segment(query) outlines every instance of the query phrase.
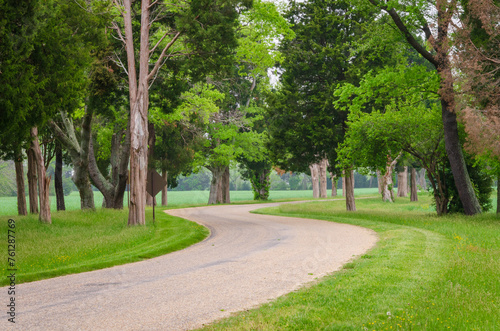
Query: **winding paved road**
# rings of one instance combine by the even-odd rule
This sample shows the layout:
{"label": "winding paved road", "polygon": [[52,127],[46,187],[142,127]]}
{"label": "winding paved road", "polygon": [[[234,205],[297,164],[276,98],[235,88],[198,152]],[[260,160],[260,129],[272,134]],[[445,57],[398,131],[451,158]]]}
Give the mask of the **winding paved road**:
{"label": "winding paved road", "polygon": [[[211,234],[207,239],[184,250],[148,260],[111,268],[18,285],[16,300],[16,329],[23,330],[180,330],[194,328],[226,316],[233,312],[248,309],[296,289],[305,283],[338,269],[355,255],[361,254],[373,246],[377,239],[374,232],[360,227],[322,221],[249,214],[250,210],[273,205],[228,205],[172,210],[167,213],[195,221],[210,228]],[[5,315],[0,324],[1,330],[8,323]]]}

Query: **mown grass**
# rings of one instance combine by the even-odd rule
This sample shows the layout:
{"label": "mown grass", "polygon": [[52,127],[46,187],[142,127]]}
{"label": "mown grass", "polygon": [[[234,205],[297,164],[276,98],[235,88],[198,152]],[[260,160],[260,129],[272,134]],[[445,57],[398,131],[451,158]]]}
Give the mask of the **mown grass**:
{"label": "mown grass", "polygon": [[[16,250],[15,254],[16,283],[28,282],[73,273],[88,271],[142,260],[161,255],[187,247],[204,239],[209,233],[207,229],[195,223],[160,212],[156,212],[156,223],[152,223],[152,211],[149,207],[146,213],[147,225],[139,227],[127,227],[128,210],[111,210],[101,209],[94,212],[72,211],[52,212],[52,225],[43,224],[38,221],[37,215],[31,215],[24,217],[14,217],[15,223]],[[5,245],[0,251],[0,258],[2,262],[2,275],[7,275],[7,221],[9,217],[0,216],[0,222]],[[0,285],[7,285],[8,279],[2,276]]]}
{"label": "mown grass", "polygon": [[[181,207],[207,204],[209,195],[209,191],[168,191],[168,206],[176,208]],[[289,190],[284,191],[270,191],[270,200],[275,201],[306,199],[312,199],[312,190],[299,190],[295,191]],[[0,215],[17,215],[17,197],[0,197]],[[250,191],[230,191],[231,202],[248,202],[253,200],[253,193]],[[80,198],[78,192],[72,192],[70,195],[65,197],[66,210],[76,210],[80,209]],[[361,188],[355,190],[355,195],[359,196],[364,195],[368,195],[377,193],[377,188]],[[98,209],[102,205],[103,197],[101,193],[97,191],[94,194],[95,205]],[[50,196],[51,210],[56,211],[56,201],[55,196]],[[161,203],[161,194],[156,195],[157,203]],[[337,193],[342,194],[341,189]],[[125,200],[127,199],[127,194],[125,194]],[[125,207],[128,203],[125,201]],[[29,203],[28,196],[27,203]]]}
{"label": "mown grass", "polygon": [[399,199],[393,204],[382,203],[379,199],[357,199],[357,212],[345,212],[344,201],[333,201],[283,205],[279,207],[262,209],[259,213],[320,219],[362,226],[375,230],[380,238],[377,246],[361,257],[344,266],[344,269],[322,279],[315,285],[309,286],[284,296],[257,309],[243,312],[205,328],[209,330],[474,330],[498,330],[500,317],[500,218],[492,213],[471,217],[456,215],[437,218],[431,210],[431,201],[427,194],[422,194],[418,203],[410,203],[408,199]]}

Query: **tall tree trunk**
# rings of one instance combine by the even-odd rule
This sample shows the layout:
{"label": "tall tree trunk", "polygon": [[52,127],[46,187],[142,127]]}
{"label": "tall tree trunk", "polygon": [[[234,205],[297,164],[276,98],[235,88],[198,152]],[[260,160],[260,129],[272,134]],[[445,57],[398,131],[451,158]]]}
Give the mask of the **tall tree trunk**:
{"label": "tall tree trunk", "polygon": [[344,170],[342,173],[342,196],[345,197],[346,197],[346,177],[345,179],[346,175]]}
{"label": "tall tree trunk", "polygon": [[63,165],[62,154],[62,149],[60,143],[56,140],[56,158],[54,179],[56,199],[57,205],[57,211],[65,210],[65,204],[63,184],[62,177],[62,169]]}
{"label": "tall tree trunk", "polygon": [[43,157],[39,144],[38,139],[38,131],[37,127],[31,128],[32,146],[37,165],[40,206],[39,220],[44,223],[52,224],[51,216],[49,195],[49,191],[50,179],[46,174]]}
{"label": "tall tree trunk", "polygon": [[162,172],[162,176],[165,181],[167,184],[163,187],[162,192],[162,206],[167,206],[168,204],[168,172],[164,170]]}
{"label": "tall tree trunk", "polygon": [[352,170],[347,170],[346,169],[344,179],[345,177],[345,181],[346,203],[346,210],[349,211],[356,211],[355,201],[354,194],[354,183],[353,185],[354,171]]}
{"label": "tall tree trunk", "polygon": [[[154,162],[153,160],[154,148],[156,140],[154,128],[154,124],[150,122],[148,122],[148,154],[149,170],[154,169]],[[148,193],[146,193],[146,205],[149,206],[153,206],[153,203],[156,203],[156,199],[153,197]]]}
{"label": "tall tree trunk", "polygon": [[319,183],[318,172],[319,168],[318,164],[313,164],[309,166],[311,173],[312,184],[313,194],[313,198],[319,198]]}
{"label": "tall tree trunk", "polygon": [[397,197],[407,197],[408,193],[408,167],[404,165],[404,171],[398,173],[398,180]]}
{"label": "tall tree trunk", "polygon": [[500,173],[497,177],[497,208],[496,213],[499,214],[500,214]]}
{"label": "tall tree trunk", "polygon": [[382,194],[383,188],[383,177],[380,171],[381,170],[377,170],[376,172],[377,176],[378,189],[378,193],[381,194]]}
{"label": "tall tree trunk", "polygon": [[411,169],[410,182],[410,201],[414,202],[417,201],[418,201],[417,186],[416,175],[417,174],[416,169],[412,167]]}
{"label": "tall tree trunk", "polygon": [[28,169],[27,173],[29,197],[30,211],[31,214],[38,214],[38,198],[37,179],[36,170],[37,172],[36,160],[32,146],[27,150],[28,164]]}
{"label": "tall tree trunk", "polygon": [[212,178],[210,188],[210,192],[209,197],[208,204],[214,204],[218,203],[219,191],[220,185],[221,187],[222,176],[225,170],[225,167],[217,167],[213,166],[215,167],[211,167],[207,168],[212,172]]}
{"label": "tall tree trunk", "polygon": [[327,171],[328,161],[327,159],[323,159],[319,164],[319,179],[320,183],[319,192],[319,197],[322,198],[327,198]]}
{"label": "tall tree trunk", "polygon": [[[481,213],[481,207],[477,198],[467,170],[459,138],[457,121],[453,103],[443,96],[441,97],[443,128],[444,126],[445,147],[449,160],[455,183],[457,189],[466,215],[472,215]],[[449,96],[450,100],[454,97],[454,93],[452,83],[448,83],[452,87],[446,88],[447,92],[443,92]],[[451,77],[451,69],[449,74]]]}
{"label": "tall tree trunk", "polygon": [[222,195],[222,199],[221,203],[230,203],[230,171],[229,166],[227,166],[224,171],[221,182]]}
{"label": "tall tree trunk", "polygon": [[139,78],[136,76],[134,40],[132,31],[131,0],[125,0],[124,5],[125,41],[126,39],[125,47],[127,55],[127,61],[129,84],[130,114],[130,128],[131,134],[130,157],[130,203],[129,210],[128,225],[145,225],[146,194],[146,184],[148,165],[147,143],[148,135],[149,79],[149,55],[150,1],[145,0],[141,2],[140,47],[139,54]]}
{"label": "tall tree trunk", "polygon": [[426,191],[427,189],[426,174],[426,169],[421,169],[418,174],[419,178],[418,179],[418,183],[421,187],[422,190]]}
{"label": "tall tree trunk", "polygon": [[18,215],[22,216],[27,215],[27,210],[26,197],[24,181],[24,171],[22,155],[21,150],[16,153],[15,167],[16,175],[17,197],[17,201]]}
{"label": "tall tree trunk", "polygon": [[332,190],[331,195],[332,197],[336,197],[337,195],[337,176],[330,172],[330,175],[332,183]]}

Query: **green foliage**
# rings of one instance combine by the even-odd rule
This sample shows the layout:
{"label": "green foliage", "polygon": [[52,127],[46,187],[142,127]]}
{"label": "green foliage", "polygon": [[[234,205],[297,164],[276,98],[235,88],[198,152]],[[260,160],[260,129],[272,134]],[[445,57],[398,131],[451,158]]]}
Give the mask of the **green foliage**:
{"label": "green foliage", "polygon": [[[478,164],[475,164],[471,156],[467,155],[465,158],[467,170],[469,175],[477,197],[481,206],[483,212],[491,210],[492,206],[491,195],[493,192],[493,177],[485,168]],[[447,192],[449,196],[448,212],[453,213],[463,213],[464,209],[458,193],[450,166],[448,163],[444,174],[447,188]]]}
{"label": "green foliage", "polygon": [[280,47],[284,59],[280,67],[282,73],[280,81],[282,85],[268,98],[269,108],[268,120],[270,137],[269,146],[272,161],[282,169],[305,172],[310,164],[326,158],[332,161],[336,159],[335,147],[343,141],[347,112],[333,105],[334,98],[333,92],[338,84],[346,81],[353,83],[358,82],[358,73],[350,69],[359,66],[366,62],[362,52],[354,52],[351,45],[362,36],[364,23],[370,20],[370,11],[365,8],[354,6],[348,1],[309,1],[307,2],[292,2],[285,16],[291,25],[296,38],[283,41]]}

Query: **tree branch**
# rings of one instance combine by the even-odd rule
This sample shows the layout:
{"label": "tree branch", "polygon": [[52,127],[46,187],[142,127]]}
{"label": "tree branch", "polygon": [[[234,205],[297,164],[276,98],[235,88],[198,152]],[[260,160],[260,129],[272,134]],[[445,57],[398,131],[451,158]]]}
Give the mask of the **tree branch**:
{"label": "tree branch", "polygon": [[165,47],[156,62],[153,69],[152,70],[147,77],[147,81],[149,81],[156,73],[159,69],[168,49],[175,43],[181,34],[180,30],[173,38]]}
{"label": "tree branch", "polygon": [[377,0],[369,0],[372,4],[380,8],[388,13],[391,17],[398,28],[403,34],[408,43],[419,53],[432,64],[436,67],[438,66],[438,62],[435,57],[422,46],[415,38],[407,28],[405,24],[401,19],[399,15],[394,8],[388,9],[388,7],[384,5],[379,4]]}

